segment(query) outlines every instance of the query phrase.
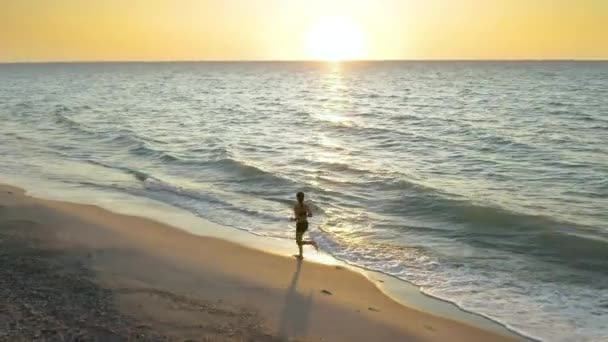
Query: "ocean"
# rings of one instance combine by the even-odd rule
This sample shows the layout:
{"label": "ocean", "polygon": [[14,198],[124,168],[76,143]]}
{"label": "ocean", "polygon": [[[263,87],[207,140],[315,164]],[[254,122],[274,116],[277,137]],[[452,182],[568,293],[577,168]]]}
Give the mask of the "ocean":
{"label": "ocean", "polygon": [[419,286],[424,293],[453,303],[466,310],[483,315],[527,336],[547,341],[608,341],[608,66],[607,62],[409,62],[308,63],[304,62],[28,64],[0,64],[0,174],[48,180],[87,191],[117,192],[154,199],[190,211],[200,217],[257,235],[294,239],[294,226],[289,220],[296,191],[304,191],[315,214],[310,233],[324,251],[350,264],[391,275]]}

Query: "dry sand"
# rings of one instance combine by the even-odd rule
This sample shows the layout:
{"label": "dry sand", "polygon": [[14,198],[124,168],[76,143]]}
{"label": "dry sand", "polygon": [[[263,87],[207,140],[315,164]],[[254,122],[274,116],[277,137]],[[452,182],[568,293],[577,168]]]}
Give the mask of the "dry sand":
{"label": "dry sand", "polygon": [[416,341],[514,341],[508,337],[402,306],[386,296],[362,275],[339,267],[323,265],[265,253],[215,238],[195,236],[181,230],[147,219],[116,214],[94,206],[37,199],[23,195],[23,190],[0,185],[0,341],[56,340],[61,341],[81,340],[118,341],[128,340],[173,341]]}

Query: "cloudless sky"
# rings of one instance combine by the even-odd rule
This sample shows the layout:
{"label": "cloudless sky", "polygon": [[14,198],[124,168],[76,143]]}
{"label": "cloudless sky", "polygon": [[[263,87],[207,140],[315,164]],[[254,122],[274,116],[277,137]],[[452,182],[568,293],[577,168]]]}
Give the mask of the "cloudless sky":
{"label": "cloudless sky", "polygon": [[265,59],[276,60],[311,59],[311,52],[306,49],[306,36],[321,17],[339,16],[351,19],[364,35],[366,46],[363,58],[376,59],[608,59],[608,0],[0,0],[0,62],[29,61],[148,60],[250,60]]}

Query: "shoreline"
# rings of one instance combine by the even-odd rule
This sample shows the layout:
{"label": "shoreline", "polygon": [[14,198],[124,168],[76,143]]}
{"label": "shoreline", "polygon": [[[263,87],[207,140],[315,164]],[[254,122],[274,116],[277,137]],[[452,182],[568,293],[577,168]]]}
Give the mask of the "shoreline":
{"label": "shoreline", "polygon": [[[516,340],[524,336],[508,336],[414,309],[385,294],[370,278],[339,266],[324,265],[305,261],[297,266],[294,274],[293,269],[294,260],[272,253],[266,253],[214,237],[193,235],[189,232],[145,218],[114,213],[96,206],[40,199],[19,194],[19,204],[41,206],[66,219],[77,218],[95,224],[91,231],[103,231],[105,236],[92,241],[85,237],[65,237],[58,240],[62,248],[83,247],[106,257],[96,258],[91,267],[103,280],[104,286],[114,287],[118,283],[141,282],[157,286],[162,283],[173,293],[180,292],[191,295],[195,291],[200,298],[232,299],[239,304],[247,303],[261,313],[271,333],[282,327],[276,317],[281,306],[280,299],[286,295],[283,291],[289,288],[283,279],[293,273],[292,283],[296,284],[295,291],[288,291],[299,304],[302,299],[297,288],[303,288],[310,293],[310,306],[314,316],[332,318],[327,312],[349,313],[350,327],[354,321],[376,328],[380,325],[391,328],[379,330],[400,336],[405,333],[416,340],[441,340],[441,333],[454,339],[454,333],[464,334],[462,340]],[[202,273],[215,275],[213,283],[223,283],[217,279],[239,278],[237,288],[261,291],[267,298],[261,303],[241,294],[225,293],[214,285],[204,291],[195,287],[171,282],[171,277],[157,278],[139,274],[139,278],[133,276],[135,269],[123,273],[121,277],[110,276],[123,266],[105,250],[111,247],[125,249],[137,254],[143,263],[150,262],[150,258],[172,263],[182,269],[184,273],[164,270],[179,279],[200,277]],[[327,324],[317,319],[312,326],[319,330],[315,337],[330,333]],[[213,262],[200,260],[200,251],[196,251],[202,245],[215,251],[203,253],[205,257],[219,259]],[[173,240],[177,244],[184,247],[184,251],[172,251],[162,239]],[[410,326],[412,321],[418,322],[427,321],[430,328]],[[251,260],[260,261],[277,267],[263,268],[255,265]],[[137,226],[136,231],[126,230],[124,225]],[[367,304],[362,302],[361,294],[369,295]],[[350,294],[336,303],[331,302],[350,292]],[[10,187],[0,186],[4,198],[5,189],[15,189]],[[13,204],[10,197],[2,202],[9,202],[9,209]],[[303,314],[297,310],[286,316]],[[333,335],[331,340],[347,337]],[[352,293],[353,286],[362,293]],[[329,282],[320,287],[330,277],[334,282]],[[401,317],[407,317],[407,322],[402,322]],[[259,279],[260,273],[264,274],[263,279]],[[351,337],[362,338],[360,334]],[[312,336],[304,334],[305,339]]]}

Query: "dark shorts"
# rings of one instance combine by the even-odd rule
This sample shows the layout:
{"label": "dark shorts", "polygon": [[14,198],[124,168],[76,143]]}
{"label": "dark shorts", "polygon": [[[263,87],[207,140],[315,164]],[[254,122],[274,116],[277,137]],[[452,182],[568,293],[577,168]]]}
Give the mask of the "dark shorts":
{"label": "dark shorts", "polygon": [[296,230],[297,232],[301,232],[303,233],[307,231],[308,227],[308,222],[299,222],[297,223],[296,224]]}
{"label": "dark shorts", "polygon": [[297,244],[301,244],[302,243],[303,235],[307,230],[308,228],[308,222],[300,222],[296,223],[296,240]]}

